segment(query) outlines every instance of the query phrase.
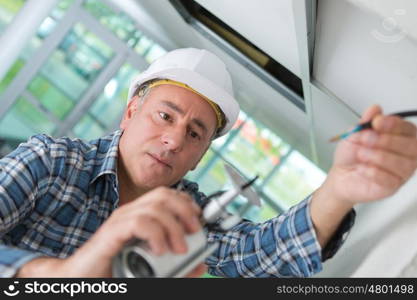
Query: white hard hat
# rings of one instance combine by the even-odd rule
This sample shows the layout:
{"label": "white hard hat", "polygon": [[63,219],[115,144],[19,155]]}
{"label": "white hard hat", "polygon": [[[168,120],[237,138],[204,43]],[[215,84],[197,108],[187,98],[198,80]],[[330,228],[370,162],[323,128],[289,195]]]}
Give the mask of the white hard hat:
{"label": "white hard hat", "polygon": [[150,80],[159,78],[173,80],[187,85],[219,106],[226,118],[226,123],[223,129],[217,134],[220,136],[226,134],[232,127],[238,117],[239,111],[239,105],[234,97],[231,77],[226,68],[225,64],[216,56],[212,53],[204,49],[186,48],[171,51],[156,60],[143,72],[138,75],[131,83],[128,95],[128,101],[134,96],[133,94],[140,85]]}

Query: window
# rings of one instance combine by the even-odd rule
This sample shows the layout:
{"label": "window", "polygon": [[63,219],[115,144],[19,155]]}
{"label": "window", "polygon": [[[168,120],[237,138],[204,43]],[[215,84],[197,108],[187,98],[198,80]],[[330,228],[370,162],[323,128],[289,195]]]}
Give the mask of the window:
{"label": "window", "polygon": [[[20,99],[1,121],[2,126],[9,128],[17,128],[13,125],[19,120],[23,122],[28,129],[20,132],[14,132],[16,138],[26,139],[31,135],[37,133],[45,133],[53,135],[61,122],[65,120],[89,86],[106,66],[114,55],[113,49],[87,29],[81,23],[77,23],[67,34],[52,54],[29,83],[23,93],[23,97],[29,101]],[[83,126],[78,128],[89,130],[88,135],[101,134],[100,125],[88,126],[94,121],[90,115],[80,119]],[[12,70],[21,68],[22,60],[18,60],[18,64],[12,68]],[[21,133],[26,134],[24,138]]]}
{"label": "window", "polygon": [[122,113],[126,107],[129,83],[129,82],[140,72],[126,62],[117,73],[107,84],[101,94],[93,104],[86,115],[80,120],[78,124],[74,127],[73,132],[77,137],[83,138],[89,140],[97,138],[101,136],[110,129],[117,127],[119,121]]}
{"label": "window", "polygon": [[284,165],[280,169],[271,179],[265,187],[265,193],[270,197],[275,199],[281,203],[285,210],[313,192],[316,188],[322,184],[326,176],[325,173],[298,152],[294,150],[291,154]]}
{"label": "window", "polygon": [[13,18],[23,6],[25,4],[25,0],[0,0],[0,34],[12,20]]}
{"label": "window", "polygon": [[[42,22],[38,29],[36,34],[30,40],[26,45],[19,57],[14,63],[6,74],[3,79],[0,80],[0,96],[22,68],[35,52],[42,44],[44,39],[50,35],[59,21],[60,21],[73,0],[61,0],[46,19]],[[3,28],[5,28],[12,18],[20,9],[24,4],[26,0],[0,0],[0,35]]]}
{"label": "window", "polygon": [[157,44],[151,39],[142,33],[137,27],[134,21],[122,11],[117,12],[101,1],[95,0],[86,0],[84,4],[84,8],[100,22],[104,26],[114,33],[117,37],[126,43],[129,47],[133,49],[139,54],[145,58],[148,63],[152,63],[156,59],[166,53],[166,50]]}
{"label": "window", "polygon": [[[0,102],[7,98],[2,96],[6,90],[11,99],[17,99],[11,105],[9,100],[3,110],[0,106],[0,123],[3,129],[7,128],[8,132],[2,132],[0,139],[5,139],[15,145],[17,141],[24,141],[31,135],[38,133],[45,133],[53,135],[67,135],[90,139],[94,139],[116,129],[126,104],[129,82],[150,63],[167,52],[139,29],[133,19],[104,1],[92,0],[77,1],[71,0],[61,0],[40,25],[35,35],[28,43],[0,83]],[[0,30],[6,26],[24,3],[24,0],[0,0]],[[23,76],[21,70],[29,67],[34,56],[38,57],[45,45],[45,40],[52,44],[59,39],[58,45],[36,71],[35,75]],[[17,86],[16,77],[25,77],[26,83],[19,82],[19,91],[15,92],[8,88],[13,81]],[[116,45],[111,43],[110,34],[115,36],[123,42]],[[69,13],[76,17],[79,15],[89,19],[78,18],[73,26],[72,17],[66,18]],[[61,30],[68,25],[67,20],[72,25],[70,30]],[[87,11],[91,16],[80,14],[83,10]],[[46,39],[56,32],[55,39]],[[31,113],[25,119],[25,113]]]}
{"label": "window", "polygon": [[[0,122],[0,136],[5,139],[18,140],[26,140],[30,136],[42,132],[47,134],[51,134],[55,128],[56,124],[44,117],[44,115],[34,103],[23,97],[20,97],[14,104],[10,111]],[[13,128],[13,130],[9,129]]]}
{"label": "window", "polygon": [[273,167],[279,163],[282,156],[288,151],[290,147],[271,131],[256,120],[247,117],[243,125],[236,137],[229,143],[227,147],[222,153],[223,157],[235,165],[249,178],[258,175],[261,182],[266,177],[273,168]]}

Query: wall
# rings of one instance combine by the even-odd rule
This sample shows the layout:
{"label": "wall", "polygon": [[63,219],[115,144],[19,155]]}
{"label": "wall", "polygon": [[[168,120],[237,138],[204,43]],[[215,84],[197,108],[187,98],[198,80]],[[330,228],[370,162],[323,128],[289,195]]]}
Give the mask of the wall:
{"label": "wall", "polygon": [[[417,109],[417,43],[415,39],[415,1],[343,1],[319,0],[318,7],[317,38],[315,48],[314,77],[319,86],[340,103],[357,115],[363,112],[365,108],[374,103],[380,103],[386,112],[392,112],[410,109]],[[357,221],[346,243],[335,257],[324,264],[324,271],[317,276],[339,277],[352,276],[394,277],[412,273],[415,268],[412,262],[417,252],[417,243],[414,238],[417,232],[417,199],[416,190],[417,178],[415,175],[396,195],[382,201],[357,207]],[[321,110],[315,113],[316,123],[321,120],[321,116],[329,116],[333,118],[339,114],[332,115],[336,110],[330,103],[326,106],[322,99]],[[324,151],[330,151],[328,146]]]}

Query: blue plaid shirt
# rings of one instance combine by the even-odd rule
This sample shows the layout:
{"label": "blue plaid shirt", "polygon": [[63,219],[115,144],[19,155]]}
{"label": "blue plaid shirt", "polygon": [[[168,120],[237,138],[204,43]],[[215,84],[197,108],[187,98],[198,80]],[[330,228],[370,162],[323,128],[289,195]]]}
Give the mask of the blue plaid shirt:
{"label": "blue plaid shirt", "polygon": [[[45,135],[37,135],[0,160],[0,277],[13,276],[21,265],[39,256],[46,256],[62,258],[68,257],[88,240],[118,206],[118,184],[116,171],[119,141],[122,131],[116,131],[115,133],[88,143],[75,139],[64,138],[54,139]],[[228,277],[308,277],[321,270],[322,266],[321,262],[334,254],[343,242],[347,233],[353,224],[354,212],[349,213],[325,249],[321,249],[314,231],[310,214],[310,196],[285,213],[263,223],[242,222],[226,233],[211,231],[207,234],[209,241],[220,241],[220,246],[206,261],[210,274]],[[207,200],[205,195],[198,191],[198,185],[183,179],[183,189],[191,195],[200,206]]]}

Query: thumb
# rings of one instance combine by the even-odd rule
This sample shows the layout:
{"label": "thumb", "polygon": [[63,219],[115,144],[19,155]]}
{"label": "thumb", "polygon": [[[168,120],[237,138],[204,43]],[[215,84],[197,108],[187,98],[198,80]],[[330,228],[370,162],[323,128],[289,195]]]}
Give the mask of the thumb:
{"label": "thumb", "polygon": [[375,105],[375,104],[366,109],[361,118],[360,123],[364,123],[369,121],[373,119],[376,116],[382,114],[382,109],[379,105]]}

